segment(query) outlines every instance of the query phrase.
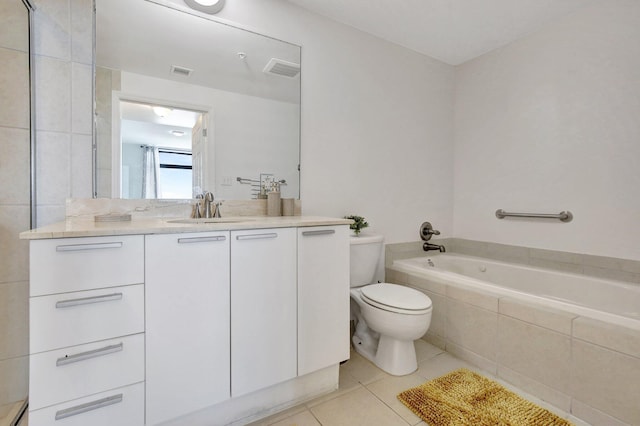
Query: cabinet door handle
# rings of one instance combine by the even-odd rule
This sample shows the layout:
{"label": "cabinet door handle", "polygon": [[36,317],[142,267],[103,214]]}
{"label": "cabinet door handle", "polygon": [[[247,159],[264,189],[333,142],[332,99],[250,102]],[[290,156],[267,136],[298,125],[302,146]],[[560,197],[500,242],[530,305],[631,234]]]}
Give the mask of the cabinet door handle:
{"label": "cabinet door handle", "polygon": [[90,297],[74,299],[64,300],[56,302],[56,308],[64,308],[81,305],[105,302],[110,301],[121,300],[123,297],[123,293],[114,293],[105,295]]}
{"label": "cabinet door handle", "polygon": [[278,234],[276,233],[264,233],[262,234],[256,234],[240,235],[236,236],[237,241],[238,240],[247,240],[266,239],[272,239],[277,238]]}
{"label": "cabinet door handle", "polygon": [[56,246],[56,251],[60,252],[75,251],[83,251],[103,249],[120,248],[123,246],[123,242],[111,242],[109,243],[98,243],[86,244],[64,245]]}
{"label": "cabinet door handle", "polygon": [[226,240],[226,236],[211,236],[209,237],[200,237],[178,238],[178,240],[177,240],[179,244],[189,243],[193,243],[212,242],[224,241]]}
{"label": "cabinet door handle", "polygon": [[123,343],[118,343],[120,344],[111,345],[101,348],[72,355],[58,358],[56,362],[56,366],[62,366],[77,362],[102,356],[113,353],[123,351]]}
{"label": "cabinet door handle", "polygon": [[55,421],[60,420],[88,412],[94,410],[116,404],[122,402],[123,398],[123,394],[122,393],[114,395],[72,407],[62,410],[56,412],[55,417]]}
{"label": "cabinet door handle", "polygon": [[302,234],[304,236],[309,236],[326,235],[335,234],[336,231],[333,229],[328,229],[326,230],[319,230],[307,231],[303,231]]}

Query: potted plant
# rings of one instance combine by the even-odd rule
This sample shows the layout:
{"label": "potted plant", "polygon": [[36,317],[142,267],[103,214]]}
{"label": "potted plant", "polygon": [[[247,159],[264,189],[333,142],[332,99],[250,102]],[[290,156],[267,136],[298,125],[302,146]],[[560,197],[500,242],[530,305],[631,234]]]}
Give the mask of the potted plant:
{"label": "potted plant", "polygon": [[350,229],[353,230],[354,234],[358,236],[362,229],[363,229],[369,226],[364,217],[355,215],[350,215],[343,218],[348,219],[355,221],[350,225]]}

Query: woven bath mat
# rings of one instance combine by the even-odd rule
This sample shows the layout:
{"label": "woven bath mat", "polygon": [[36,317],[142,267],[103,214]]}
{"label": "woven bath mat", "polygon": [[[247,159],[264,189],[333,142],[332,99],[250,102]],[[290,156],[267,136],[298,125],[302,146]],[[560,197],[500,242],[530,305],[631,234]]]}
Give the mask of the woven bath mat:
{"label": "woven bath mat", "polygon": [[472,425],[477,426],[483,425],[490,426],[500,425],[521,426],[536,426],[540,425],[563,426],[571,425],[571,423],[519,396],[495,382],[467,369],[459,369],[414,388],[404,391],[398,395],[398,399],[429,425],[434,426]]}

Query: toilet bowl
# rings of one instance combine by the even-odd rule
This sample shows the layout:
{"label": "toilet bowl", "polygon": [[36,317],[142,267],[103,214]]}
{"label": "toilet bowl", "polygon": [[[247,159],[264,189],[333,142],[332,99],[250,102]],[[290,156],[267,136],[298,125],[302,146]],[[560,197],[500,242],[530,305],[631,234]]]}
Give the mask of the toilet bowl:
{"label": "toilet bowl", "polygon": [[352,339],[355,351],[391,375],[407,375],[417,370],[417,362],[414,344],[414,340],[421,338],[429,328],[432,311],[432,301],[421,292],[407,287],[389,283],[368,284],[373,280],[382,242],[382,236],[351,237],[351,287],[350,292],[352,317],[356,323],[356,329]]}
{"label": "toilet bowl", "polygon": [[[405,375],[414,372],[417,368],[417,362],[414,344],[414,340],[421,338],[426,332],[430,324],[432,310],[431,302],[427,296],[416,290],[394,284],[380,283],[351,289],[351,297],[355,304],[352,308],[357,319],[356,331],[352,339],[355,350],[383,370],[392,375]],[[408,297],[407,304],[399,301]]]}

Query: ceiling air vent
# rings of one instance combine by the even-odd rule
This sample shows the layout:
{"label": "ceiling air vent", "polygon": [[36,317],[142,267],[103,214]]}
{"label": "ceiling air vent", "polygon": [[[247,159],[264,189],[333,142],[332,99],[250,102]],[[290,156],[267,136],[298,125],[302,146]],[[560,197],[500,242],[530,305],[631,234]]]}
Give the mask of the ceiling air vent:
{"label": "ceiling air vent", "polygon": [[189,77],[193,71],[192,69],[174,65],[172,65],[171,68],[171,73],[185,77]]}
{"label": "ceiling air vent", "polygon": [[265,73],[278,75],[287,77],[292,78],[296,76],[300,73],[300,65],[298,64],[282,60],[283,59],[272,58],[267,64],[263,70]]}

